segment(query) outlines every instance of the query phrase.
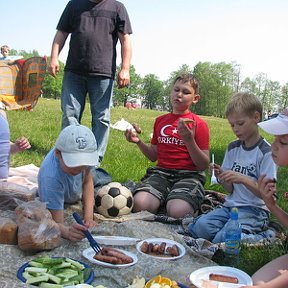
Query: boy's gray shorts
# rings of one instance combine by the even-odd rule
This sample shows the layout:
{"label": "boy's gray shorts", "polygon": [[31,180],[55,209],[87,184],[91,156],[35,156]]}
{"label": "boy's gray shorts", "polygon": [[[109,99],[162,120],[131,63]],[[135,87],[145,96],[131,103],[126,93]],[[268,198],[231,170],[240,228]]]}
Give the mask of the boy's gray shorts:
{"label": "boy's gray shorts", "polygon": [[137,185],[134,191],[134,195],[140,191],[144,191],[152,194],[160,200],[162,205],[168,201],[174,199],[179,199],[183,200],[187,202],[192,206],[195,211],[199,209],[204,200],[205,194],[203,185],[204,185],[206,177],[205,176],[205,172],[192,171],[188,170],[166,169],[156,167],[152,167],[147,169],[146,175],[144,177],[141,181],[141,183]]}

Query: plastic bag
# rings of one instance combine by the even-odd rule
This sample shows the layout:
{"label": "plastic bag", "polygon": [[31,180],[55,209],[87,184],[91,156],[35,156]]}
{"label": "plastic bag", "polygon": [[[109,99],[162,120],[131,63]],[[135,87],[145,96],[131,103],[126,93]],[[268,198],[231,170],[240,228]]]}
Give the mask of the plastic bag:
{"label": "plastic bag", "polygon": [[17,226],[16,222],[9,218],[4,217],[0,217],[0,244],[8,244],[13,245],[17,244]]}
{"label": "plastic bag", "polygon": [[53,249],[57,247],[61,244],[61,233],[60,229],[58,225],[52,218],[50,211],[46,209],[46,205],[38,200],[33,201],[25,202],[19,206],[15,209],[16,217],[16,222],[18,226],[18,245],[21,250],[28,251],[34,251],[49,250]]}
{"label": "plastic bag", "polygon": [[10,181],[13,177],[9,178],[8,177],[8,181],[0,181],[0,210],[13,210],[17,207],[19,202],[26,201],[30,201],[35,199],[36,195],[37,189],[30,189],[24,186]]}

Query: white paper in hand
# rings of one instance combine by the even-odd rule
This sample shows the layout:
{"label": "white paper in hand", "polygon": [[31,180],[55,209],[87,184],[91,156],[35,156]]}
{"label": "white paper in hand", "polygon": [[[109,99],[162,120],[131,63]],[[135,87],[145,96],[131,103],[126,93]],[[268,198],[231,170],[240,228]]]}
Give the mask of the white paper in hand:
{"label": "white paper in hand", "polygon": [[134,129],[132,125],[133,124],[131,124],[127,121],[122,118],[120,118],[122,119],[118,121],[114,124],[109,126],[111,127],[111,128],[122,131],[126,131],[128,129]]}

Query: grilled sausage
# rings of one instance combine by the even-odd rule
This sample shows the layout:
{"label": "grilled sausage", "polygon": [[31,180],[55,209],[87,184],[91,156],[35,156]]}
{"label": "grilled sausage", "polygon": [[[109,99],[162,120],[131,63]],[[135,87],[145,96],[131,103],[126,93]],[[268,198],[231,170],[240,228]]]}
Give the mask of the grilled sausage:
{"label": "grilled sausage", "polygon": [[140,249],[143,253],[148,253],[149,245],[147,241],[144,241],[141,246]]}
{"label": "grilled sausage", "polygon": [[108,247],[103,247],[102,250],[102,254],[109,256],[116,257],[121,263],[118,264],[128,264],[133,262],[133,259],[129,256],[116,249]]}
{"label": "grilled sausage", "polygon": [[238,284],[239,282],[238,278],[237,277],[229,276],[220,274],[216,274],[213,273],[209,274],[209,280],[217,281],[221,282],[225,282],[229,283]]}
{"label": "grilled sausage", "polygon": [[140,127],[137,123],[133,123],[132,125],[135,130],[138,134],[142,134],[140,133],[142,132]]}
{"label": "grilled sausage", "polygon": [[118,258],[105,255],[101,254],[102,253],[99,253],[95,254],[93,258],[99,261],[108,263],[116,265],[119,264],[119,260]]}
{"label": "grilled sausage", "polygon": [[152,252],[156,254],[159,254],[159,250],[160,246],[159,244],[154,244],[153,247]]}
{"label": "grilled sausage", "polygon": [[179,252],[178,247],[174,244],[173,246],[169,247],[167,247],[166,251],[170,256],[175,257],[179,256]]}
{"label": "grilled sausage", "polygon": [[160,244],[159,253],[160,254],[162,255],[165,254],[166,244],[167,243],[163,242]]}

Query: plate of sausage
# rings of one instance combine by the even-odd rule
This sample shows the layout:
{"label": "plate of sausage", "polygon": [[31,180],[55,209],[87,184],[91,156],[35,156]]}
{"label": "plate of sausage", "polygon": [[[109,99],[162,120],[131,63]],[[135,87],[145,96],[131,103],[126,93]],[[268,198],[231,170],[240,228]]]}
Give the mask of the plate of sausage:
{"label": "plate of sausage", "polygon": [[[209,287],[209,284],[217,283],[217,287],[229,287],[234,288],[241,287],[244,285],[253,285],[251,277],[243,271],[236,268],[231,267],[227,266],[211,266],[207,267],[201,268],[191,273],[189,278],[192,284],[199,288],[205,287]],[[214,287],[211,284],[210,287]]]}
{"label": "plate of sausage", "polygon": [[133,253],[125,250],[108,247],[103,246],[102,249],[101,253],[96,254],[94,250],[90,248],[85,249],[82,253],[83,257],[84,257],[92,263],[95,264],[106,267],[115,268],[125,268],[133,265],[137,263],[138,259],[136,255]]}
{"label": "plate of sausage", "polygon": [[181,258],[185,255],[185,250],[184,246],[177,242],[169,239],[159,238],[149,238],[151,239],[146,239],[138,243],[137,242],[136,249],[142,254],[144,254],[158,259],[165,260],[175,260]]}

